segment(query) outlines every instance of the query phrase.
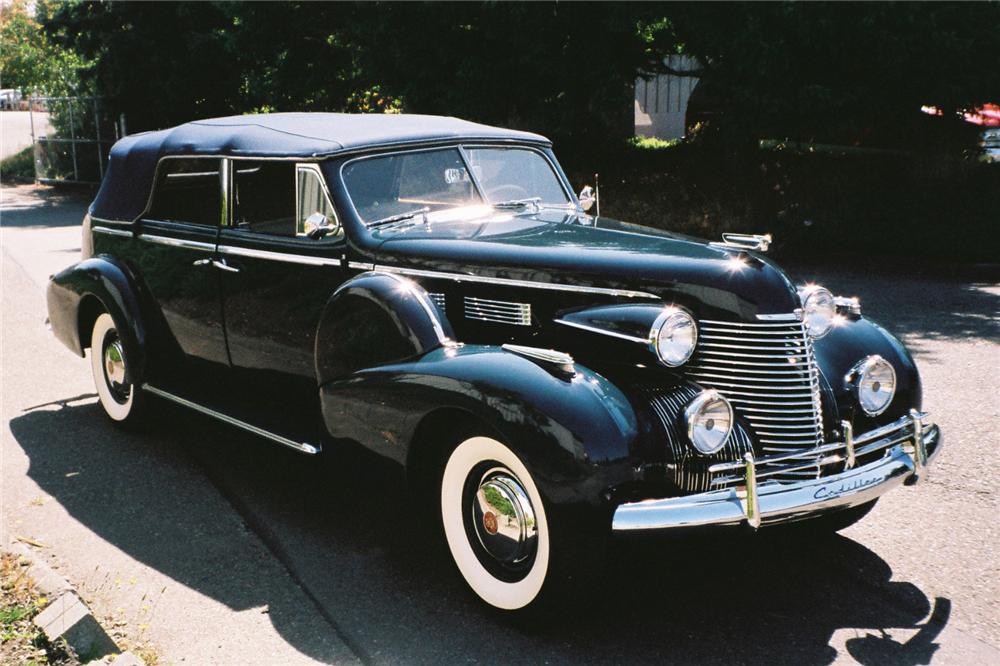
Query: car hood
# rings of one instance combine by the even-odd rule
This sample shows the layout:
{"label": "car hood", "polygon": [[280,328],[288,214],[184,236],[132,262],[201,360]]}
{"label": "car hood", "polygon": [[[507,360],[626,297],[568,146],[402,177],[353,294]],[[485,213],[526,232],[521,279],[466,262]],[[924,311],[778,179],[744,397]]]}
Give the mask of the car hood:
{"label": "car hood", "polygon": [[720,247],[698,239],[610,219],[544,209],[529,215],[498,214],[480,220],[435,222],[379,231],[375,237],[381,241],[377,255],[379,265],[545,283],[644,291],[694,309],[703,317],[720,310],[751,321],[759,314],[787,314],[800,307],[795,288],[783,271],[756,253]]}

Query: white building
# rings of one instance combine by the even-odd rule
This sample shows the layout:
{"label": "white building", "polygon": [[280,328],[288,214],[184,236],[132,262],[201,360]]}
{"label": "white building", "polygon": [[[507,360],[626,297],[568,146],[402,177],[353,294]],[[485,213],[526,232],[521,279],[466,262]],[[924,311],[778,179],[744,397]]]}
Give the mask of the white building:
{"label": "white building", "polygon": [[[635,134],[639,136],[654,137],[666,140],[683,138],[686,132],[686,120],[688,105],[691,95],[698,83],[698,78],[668,74],[653,75],[648,79],[640,77],[635,81]],[[699,64],[689,56],[672,55],[664,59],[667,66],[676,71],[696,70]]]}

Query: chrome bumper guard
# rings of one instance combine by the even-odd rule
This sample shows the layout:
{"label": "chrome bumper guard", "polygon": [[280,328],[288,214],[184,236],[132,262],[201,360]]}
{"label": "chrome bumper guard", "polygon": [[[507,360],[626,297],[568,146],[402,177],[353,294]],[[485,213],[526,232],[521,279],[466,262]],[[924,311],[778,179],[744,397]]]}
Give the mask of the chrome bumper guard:
{"label": "chrome bumper guard", "polygon": [[[620,505],[613,515],[612,530],[619,532],[747,523],[754,528],[767,524],[791,521],[816,513],[859,505],[876,498],[903,483],[912,484],[925,476],[927,466],[940,451],[942,440],[938,426],[924,423],[928,414],[912,410],[909,415],[882,427],[855,437],[849,423],[842,423],[845,441],[827,444],[810,450],[755,459],[751,453],[747,453],[742,461],[712,465],[710,472],[739,471],[742,479],[738,486],[680,497],[644,500]],[[780,482],[763,478],[775,472],[758,473],[758,465],[785,461],[795,462],[808,459],[819,466],[843,462],[844,470],[837,474],[795,482]],[[860,467],[854,467],[858,458],[884,449],[883,458]]]}

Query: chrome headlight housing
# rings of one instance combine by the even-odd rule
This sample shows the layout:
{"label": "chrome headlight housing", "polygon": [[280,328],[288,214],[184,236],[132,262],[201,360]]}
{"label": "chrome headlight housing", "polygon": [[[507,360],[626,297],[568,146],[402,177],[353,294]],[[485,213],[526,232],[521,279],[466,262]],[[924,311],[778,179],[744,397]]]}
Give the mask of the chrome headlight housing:
{"label": "chrome headlight housing", "polygon": [[687,434],[691,443],[698,452],[705,455],[713,454],[722,448],[732,431],[734,420],[733,411],[729,402],[715,390],[706,390],[697,396],[684,410],[684,416]]}
{"label": "chrome headlight housing", "polygon": [[696,322],[690,314],[678,308],[671,307],[664,310],[656,319],[650,332],[650,347],[662,364],[671,367],[675,367],[681,365],[691,358],[696,346],[698,334]]}
{"label": "chrome headlight housing", "polygon": [[836,308],[835,298],[829,290],[817,285],[809,285],[799,289],[799,294],[803,310],[803,318],[808,334],[813,338],[820,338],[827,334],[835,322]]}
{"label": "chrome headlight housing", "polygon": [[870,416],[877,416],[883,413],[891,403],[896,389],[896,374],[892,365],[880,356],[874,355],[867,357],[854,366],[845,378],[846,385],[853,393],[864,413]]}

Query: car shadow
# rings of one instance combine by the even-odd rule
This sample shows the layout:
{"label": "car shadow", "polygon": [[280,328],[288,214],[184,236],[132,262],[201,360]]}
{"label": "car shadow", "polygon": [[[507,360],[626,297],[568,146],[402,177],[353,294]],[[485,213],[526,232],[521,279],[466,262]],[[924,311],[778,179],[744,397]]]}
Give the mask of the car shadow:
{"label": "car shadow", "polygon": [[[929,600],[915,584],[893,580],[889,565],[866,547],[842,536],[806,539],[772,535],[617,543],[589,603],[525,620],[508,618],[483,607],[465,588],[440,545],[430,537],[398,468],[354,447],[334,444],[320,459],[302,456],[164,404],[150,431],[126,434],[108,425],[95,402],[80,404],[79,397],[23,413],[9,422],[14,438],[30,459],[29,477],[88,529],[137,560],[236,611],[264,606],[278,633],[301,653],[324,659],[326,639],[302,628],[302,613],[320,613],[366,662],[609,663],[772,663],[826,664],[843,655],[830,642],[835,631],[846,628],[870,634],[847,641],[848,654],[864,664],[925,664],[936,648],[934,639],[949,619],[948,599]],[[206,516],[193,488],[205,473],[313,600],[314,610],[270,596],[252,566],[241,566],[240,533],[224,517]],[[887,633],[898,628],[918,631],[903,644]]]}

